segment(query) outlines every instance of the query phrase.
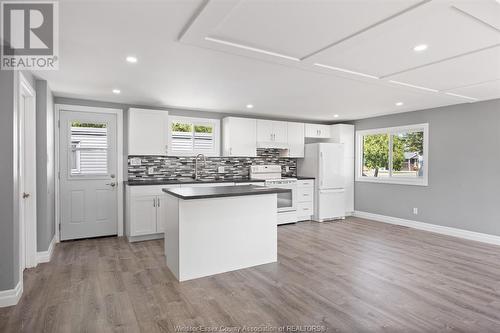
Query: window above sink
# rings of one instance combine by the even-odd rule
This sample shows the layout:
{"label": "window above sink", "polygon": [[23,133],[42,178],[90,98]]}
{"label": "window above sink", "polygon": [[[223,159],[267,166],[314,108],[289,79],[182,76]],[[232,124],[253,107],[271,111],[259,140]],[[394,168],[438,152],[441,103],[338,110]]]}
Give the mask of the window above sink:
{"label": "window above sink", "polygon": [[196,118],[177,116],[170,116],[168,130],[168,154],[173,156],[184,155],[192,156],[200,153],[209,156],[220,156],[220,120],[216,119]]}

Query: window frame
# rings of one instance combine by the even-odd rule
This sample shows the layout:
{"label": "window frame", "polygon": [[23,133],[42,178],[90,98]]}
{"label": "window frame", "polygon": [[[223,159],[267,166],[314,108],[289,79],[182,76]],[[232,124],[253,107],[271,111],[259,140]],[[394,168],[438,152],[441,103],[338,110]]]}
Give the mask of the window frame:
{"label": "window frame", "polygon": [[[168,156],[195,156],[198,154],[203,154],[208,157],[220,157],[220,139],[221,135],[220,128],[220,119],[216,119],[196,117],[174,116],[169,116],[168,123],[168,143],[167,152]],[[208,124],[213,125],[213,135],[214,145],[213,150],[209,152],[196,150],[194,148],[194,135],[193,138],[193,150],[184,152],[176,151],[172,151],[172,123],[181,122],[190,123],[192,126],[193,136],[194,134],[195,126],[199,125],[204,126]]]}
{"label": "window frame", "polygon": [[[428,186],[429,160],[428,154],[429,146],[429,123],[422,123],[420,124],[416,124],[401,126],[363,130],[356,131],[356,175],[355,180],[358,182],[365,182],[391,184],[423,186]],[[411,131],[415,132],[419,131],[423,131],[423,156],[424,160],[423,171],[423,177],[418,178],[400,177],[402,176],[394,177],[392,176],[393,140],[392,135],[404,132],[409,132]],[[363,151],[364,136],[369,135],[375,135],[378,134],[389,134],[389,177],[385,178],[371,177],[362,175],[363,167]]]}

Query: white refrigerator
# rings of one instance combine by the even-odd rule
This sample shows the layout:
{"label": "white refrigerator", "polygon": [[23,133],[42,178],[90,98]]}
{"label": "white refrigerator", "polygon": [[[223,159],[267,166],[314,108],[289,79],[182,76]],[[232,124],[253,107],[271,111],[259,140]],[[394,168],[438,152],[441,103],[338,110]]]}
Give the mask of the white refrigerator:
{"label": "white refrigerator", "polygon": [[315,177],[314,210],[313,219],[320,222],[337,219],[341,219],[345,218],[345,191],[344,186],[345,182],[344,177],[344,145],[339,143],[312,143],[305,145],[305,154],[304,158],[298,160],[298,176],[311,177]]}

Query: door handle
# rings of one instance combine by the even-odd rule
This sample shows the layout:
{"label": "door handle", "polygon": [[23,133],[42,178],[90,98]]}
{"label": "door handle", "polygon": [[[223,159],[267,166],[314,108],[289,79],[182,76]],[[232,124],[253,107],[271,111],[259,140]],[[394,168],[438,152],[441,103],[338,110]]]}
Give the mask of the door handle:
{"label": "door handle", "polygon": [[105,184],[108,185],[114,188],[117,184],[115,183],[117,182],[113,182]]}
{"label": "door handle", "polygon": [[30,198],[30,194],[25,192],[23,192],[22,197],[24,199],[28,198],[29,196]]}

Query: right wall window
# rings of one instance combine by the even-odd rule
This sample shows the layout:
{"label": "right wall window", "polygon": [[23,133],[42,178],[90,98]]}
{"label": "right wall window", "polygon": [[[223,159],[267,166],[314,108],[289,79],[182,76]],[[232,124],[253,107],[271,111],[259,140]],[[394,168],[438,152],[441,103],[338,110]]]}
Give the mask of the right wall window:
{"label": "right wall window", "polygon": [[360,181],[428,186],[428,143],[429,139],[428,124],[416,124],[414,125],[375,129],[356,131],[357,143],[357,167],[356,180]]}

